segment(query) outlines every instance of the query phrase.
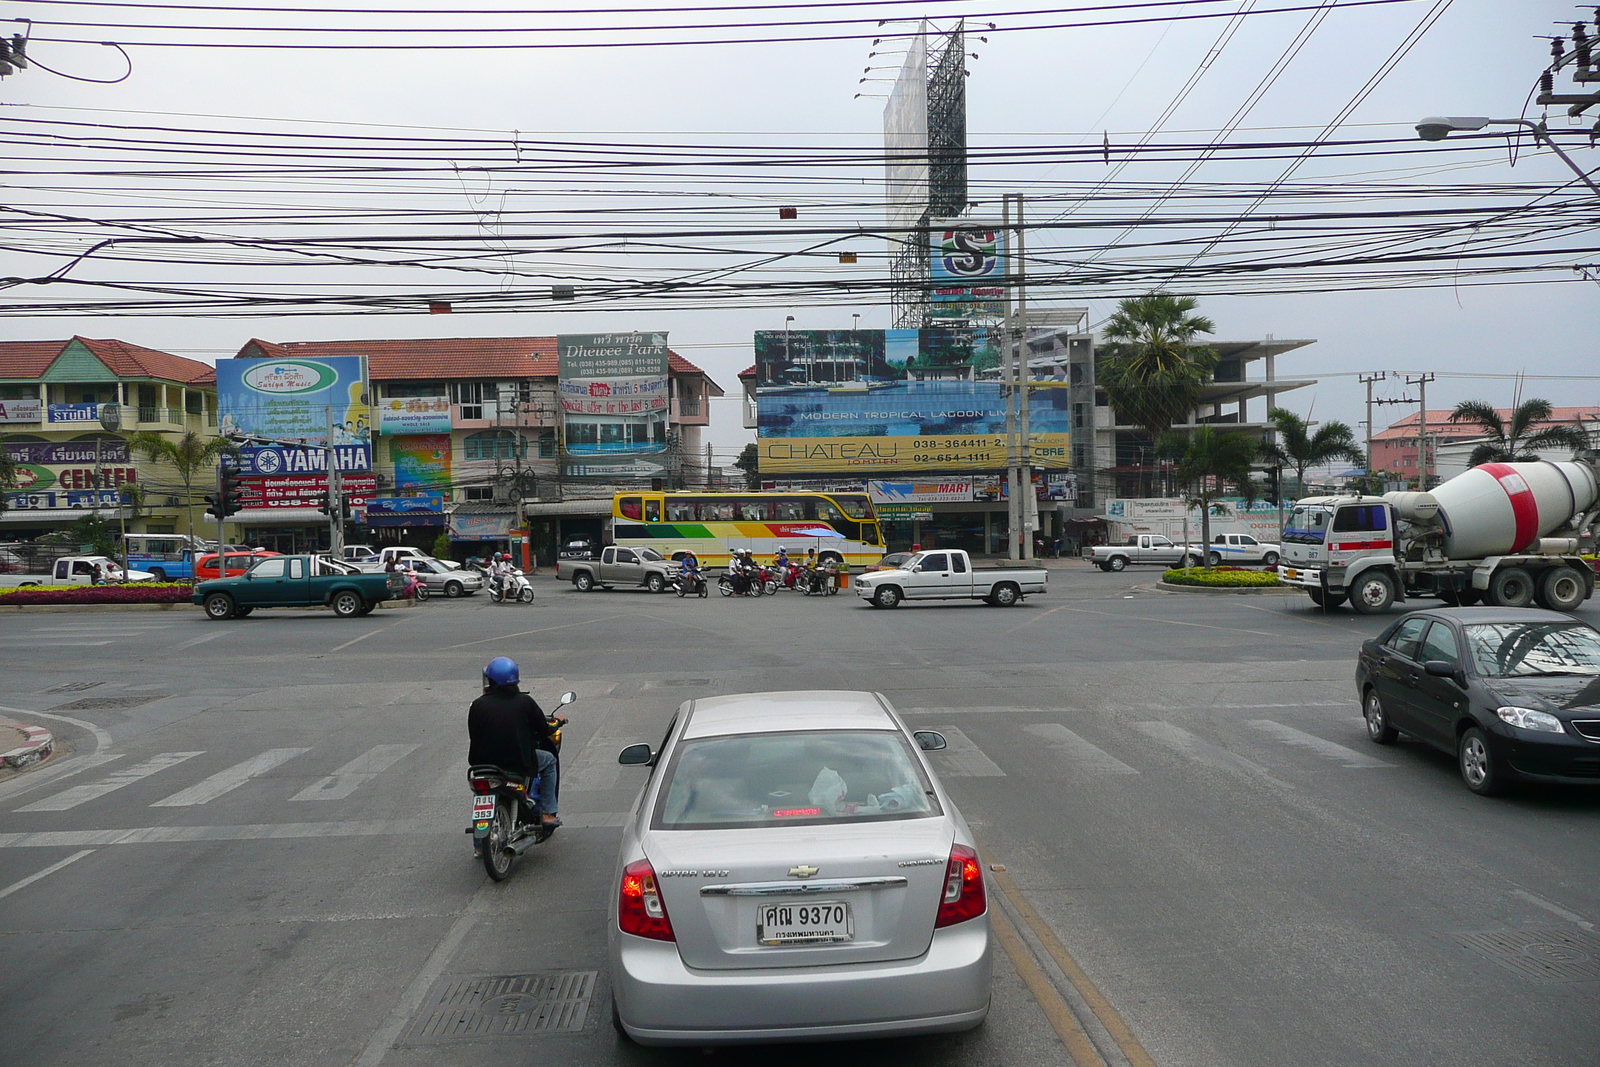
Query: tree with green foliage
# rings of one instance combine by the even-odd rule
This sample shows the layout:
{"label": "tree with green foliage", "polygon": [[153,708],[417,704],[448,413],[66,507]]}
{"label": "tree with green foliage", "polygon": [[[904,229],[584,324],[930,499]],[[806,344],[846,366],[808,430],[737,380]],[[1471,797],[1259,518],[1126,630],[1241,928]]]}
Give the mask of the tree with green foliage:
{"label": "tree with green foliage", "polygon": [[453,543],[447,530],[441,530],[432,546],[431,554],[435,559],[448,560],[452,559]]}
{"label": "tree with green foliage", "polygon": [[1221,431],[1204,424],[1188,434],[1166,434],[1160,441],[1159,453],[1175,462],[1175,472],[1186,507],[1199,509],[1201,516],[1201,543],[1208,546],[1211,542],[1211,516],[1227,517],[1232,511],[1221,498],[1232,495],[1241,496],[1249,504],[1257,498],[1258,490],[1252,478],[1252,470],[1259,451],[1259,442],[1254,436],[1238,431]]}
{"label": "tree with green foliage", "polygon": [[1123,300],[1102,331],[1106,341],[1096,365],[1096,381],[1119,418],[1144,429],[1153,445],[1176,424],[1187,421],[1199,404],[1205,384],[1210,381],[1218,359],[1216,351],[1199,341],[1200,335],[1215,333],[1215,324],[1207,317],[1192,314],[1199,304],[1195,298],[1155,293]]}
{"label": "tree with green foliage", "polygon": [[179,477],[188,514],[190,535],[199,536],[194,511],[194,482],[197,477],[214,470],[222,455],[237,455],[237,447],[224,437],[204,437],[194,431],[186,431],[174,437],[156,431],[138,431],[129,437],[129,448],[143,455],[153,463],[163,462],[172,467]]}
{"label": "tree with green foliage", "polygon": [[1359,464],[1366,463],[1364,454],[1358,446],[1353,429],[1342,421],[1330,420],[1311,432],[1307,420],[1297,414],[1284,408],[1274,407],[1269,410],[1268,419],[1275,429],[1275,440],[1264,442],[1261,449],[1262,456],[1275,467],[1294,469],[1296,477],[1296,497],[1305,497],[1305,471],[1338,460]]}
{"label": "tree with green foliage", "polygon": [[1553,407],[1548,400],[1532,398],[1516,404],[1509,420],[1503,419],[1498,410],[1486,402],[1477,400],[1463,401],[1456,406],[1449,418],[1450,422],[1475,424],[1487,439],[1474,448],[1469,457],[1469,467],[1492,462],[1536,461],[1540,450],[1571,449],[1575,451],[1590,447],[1589,436],[1580,426],[1552,423]]}
{"label": "tree with green foliage", "polygon": [[759,452],[756,443],[749,443],[743,449],[733,465],[745,473],[747,489],[754,491],[760,489]]}

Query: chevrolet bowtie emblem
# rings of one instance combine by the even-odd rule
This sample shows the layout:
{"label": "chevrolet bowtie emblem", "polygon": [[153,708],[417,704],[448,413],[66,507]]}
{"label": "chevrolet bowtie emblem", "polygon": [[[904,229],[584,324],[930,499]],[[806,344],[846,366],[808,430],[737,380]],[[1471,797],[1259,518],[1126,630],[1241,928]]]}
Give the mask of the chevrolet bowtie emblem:
{"label": "chevrolet bowtie emblem", "polygon": [[808,878],[819,872],[819,868],[803,864],[791,868],[788,873],[791,877],[804,878]]}

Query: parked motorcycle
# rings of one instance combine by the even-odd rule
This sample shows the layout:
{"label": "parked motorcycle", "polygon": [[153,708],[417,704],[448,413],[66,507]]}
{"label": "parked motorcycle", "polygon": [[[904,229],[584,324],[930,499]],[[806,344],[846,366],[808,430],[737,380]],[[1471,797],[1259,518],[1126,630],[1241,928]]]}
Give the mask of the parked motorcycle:
{"label": "parked motorcycle", "polygon": [[[543,826],[538,800],[540,776],[522,777],[493,765],[482,764],[468,767],[467,778],[473,793],[472,822],[466,831],[473,836],[488,875],[497,882],[508,877],[515,859],[533,846],[548,840],[555,828]],[[565,720],[546,712],[548,721],[556,725],[552,738],[558,757],[560,748],[560,726]],[[563,707],[577,700],[576,693],[569,691],[560,698],[557,707]]]}
{"label": "parked motorcycle", "polygon": [[816,565],[805,567],[802,571],[799,586],[802,592],[807,595],[831,596],[837,593],[838,566],[830,560]]}
{"label": "parked motorcycle", "polygon": [[404,572],[402,596],[406,598],[414,599],[419,602],[426,601],[429,597],[429,591],[428,587],[415,572],[408,569]]}

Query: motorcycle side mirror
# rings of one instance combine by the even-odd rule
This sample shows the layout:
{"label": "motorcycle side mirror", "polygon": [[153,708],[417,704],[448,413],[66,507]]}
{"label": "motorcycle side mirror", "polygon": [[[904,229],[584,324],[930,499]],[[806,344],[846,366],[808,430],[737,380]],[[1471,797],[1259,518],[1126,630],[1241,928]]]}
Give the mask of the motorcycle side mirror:
{"label": "motorcycle side mirror", "polygon": [[937,731],[916,731],[913,736],[922,750],[927,751],[944,750],[947,746],[946,737]]}
{"label": "motorcycle side mirror", "polygon": [[628,746],[621,751],[617,759],[620,765],[631,766],[649,765],[653,762],[654,756],[649,745],[645,742]]}
{"label": "motorcycle side mirror", "polygon": [[577,694],[573,691],[568,691],[562,695],[557,706],[563,706],[575,702],[577,698]]}

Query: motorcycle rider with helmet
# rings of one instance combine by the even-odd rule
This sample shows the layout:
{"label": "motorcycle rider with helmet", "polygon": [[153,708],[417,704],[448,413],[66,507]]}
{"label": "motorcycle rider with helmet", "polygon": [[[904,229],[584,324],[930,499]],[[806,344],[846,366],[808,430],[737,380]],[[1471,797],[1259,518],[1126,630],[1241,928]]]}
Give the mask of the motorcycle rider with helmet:
{"label": "motorcycle rider with helmet", "polygon": [[520,672],[516,661],[504,656],[492,659],[482,671],[483,692],[470,706],[468,717],[469,765],[488,764],[527,778],[538,776],[542,827],[550,831],[561,824],[558,815],[558,762],[550,730],[566,723],[564,716],[549,720],[531,695],[519,691]]}

